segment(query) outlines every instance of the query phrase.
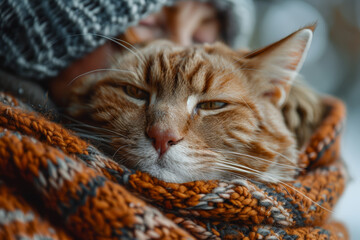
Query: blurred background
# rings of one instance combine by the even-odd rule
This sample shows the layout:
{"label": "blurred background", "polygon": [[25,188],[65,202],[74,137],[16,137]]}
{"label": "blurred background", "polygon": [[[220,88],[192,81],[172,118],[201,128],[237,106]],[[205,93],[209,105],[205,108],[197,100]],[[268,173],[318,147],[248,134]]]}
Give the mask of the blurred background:
{"label": "blurred background", "polygon": [[343,158],[347,164],[351,179],[333,214],[333,218],[343,221],[347,226],[351,235],[351,239],[360,239],[360,156],[360,65],[360,0],[255,0],[257,16],[252,48],[266,45],[284,37],[300,27],[316,22],[318,23],[308,57],[301,72],[308,84],[320,92],[337,96],[346,102],[348,114],[346,127],[342,145]]}

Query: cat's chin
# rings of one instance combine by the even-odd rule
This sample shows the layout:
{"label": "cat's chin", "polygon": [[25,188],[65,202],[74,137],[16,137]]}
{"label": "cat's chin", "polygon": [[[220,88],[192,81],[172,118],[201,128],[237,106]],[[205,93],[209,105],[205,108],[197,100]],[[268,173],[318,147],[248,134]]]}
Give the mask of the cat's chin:
{"label": "cat's chin", "polygon": [[190,176],[185,176],[182,174],[177,174],[173,172],[159,168],[159,169],[152,171],[147,170],[146,172],[147,172],[151,175],[163,181],[175,183],[182,183],[189,182],[194,180],[194,178]]}
{"label": "cat's chin", "polygon": [[209,169],[199,168],[194,167],[194,165],[190,164],[184,164],[180,163],[176,160],[167,158],[168,159],[161,159],[154,162],[150,165],[144,166],[144,165],[139,167],[139,170],[146,172],[151,175],[159,179],[167,182],[178,183],[182,183],[200,180],[218,180],[222,177],[215,172],[209,171]]}
{"label": "cat's chin", "polygon": [[[199,180],[215,180],[221,178],[217,174],[207,173],[206,174],[200,171],[195,171],[191,169],[188,169],[184,171],[182,167],[178,166],[180,167],[177,169],[164,167],[157,164],[155,164],[150,167],[145,169],[138,169],[150,174],[150,175],[167,182],[178,183],[182,183],[194,181]],[[183,170],[178,170],[181,168]]]}

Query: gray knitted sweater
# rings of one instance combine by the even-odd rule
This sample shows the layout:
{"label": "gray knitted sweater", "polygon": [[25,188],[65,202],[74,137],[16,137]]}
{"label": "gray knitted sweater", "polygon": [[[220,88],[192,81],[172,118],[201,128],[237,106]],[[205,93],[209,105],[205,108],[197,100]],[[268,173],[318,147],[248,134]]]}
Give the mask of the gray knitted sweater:
{"label": "gray knitted sweater", "polygon": [[[140,20],[150,14],[159,10],[162,6],[172,4],[177,0],[0,0],[0,69],[25,78],[40,80],[55,76],[72,62],[90,52],[105,42],[102,36],[114,37],[125,31],[128,27],[134,25]],[[246,46],[253,27],[254,17],[252,0],[207,0],[213,3],[223,17],[224,38],[227,43],[235,47]]]}

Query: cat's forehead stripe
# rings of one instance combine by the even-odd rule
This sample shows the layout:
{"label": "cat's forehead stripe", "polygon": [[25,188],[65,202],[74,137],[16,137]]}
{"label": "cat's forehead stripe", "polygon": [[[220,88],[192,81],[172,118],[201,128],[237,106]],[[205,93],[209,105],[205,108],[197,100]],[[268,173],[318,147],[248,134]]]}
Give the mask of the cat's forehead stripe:
{"label": "cat's forehead stripe", "polygon": [[148,58],[146,62],[146,66],[143,68],[145,69],[144,72],[144,77],[146,84],[150,85],[151,81],[151,68],[153,64],[154,60],[152,56],[148,57]]}
{"label": "cat's forehead stripe", "polygon": [[166,73],[171,67],[171,63],[166,58],[164,52],[161,52],[158,56],[160,70],[162,73]]}
{"label": "cat's forehead stripe", "polygon": [[208,92],[213,83],[214,79],[214,73],[210,71],[207,71],[205,75],[205,77],[202,90],[201,92],[204,94]]}
{"label": "cat's forehead stripe", "polygon": [[202,70],[203,65],[202,61],[201,63],[196,64],[193,68],[188,75],[189,80],[188,78],[190,84],[193,84],[194,79],[196,79],[195,77],[200,70],[201,68]]}

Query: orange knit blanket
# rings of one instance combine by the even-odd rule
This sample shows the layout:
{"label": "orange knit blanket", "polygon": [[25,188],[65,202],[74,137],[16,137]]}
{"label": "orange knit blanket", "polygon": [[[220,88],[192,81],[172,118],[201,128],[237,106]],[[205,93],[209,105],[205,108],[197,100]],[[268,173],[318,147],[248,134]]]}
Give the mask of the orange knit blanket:
{"label": "orange knit blanket", "polygon": [[344,105],[338,100],[328,98],[324,100],[328,107],[328,111],[321,125],[313,135],[308,145],[299,155],[300,166],[304,169],[295,181],[284,184],[262,184],[243,179],[238,179],[230,182],[212,181],[199,181],[182,184],[167,183],[141,172],[129,169],[116,163],[74,133],[38,114],[12,96],[0,92],[0,239],[269,239],[349,239],[346,230],[342,224],[329,220],[333,208],[343,191],[346,181],[346,174],[339,153],[340,136],[342,131],[345,114]]}

